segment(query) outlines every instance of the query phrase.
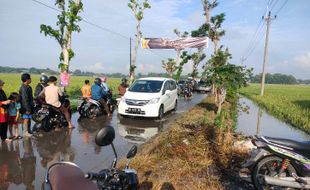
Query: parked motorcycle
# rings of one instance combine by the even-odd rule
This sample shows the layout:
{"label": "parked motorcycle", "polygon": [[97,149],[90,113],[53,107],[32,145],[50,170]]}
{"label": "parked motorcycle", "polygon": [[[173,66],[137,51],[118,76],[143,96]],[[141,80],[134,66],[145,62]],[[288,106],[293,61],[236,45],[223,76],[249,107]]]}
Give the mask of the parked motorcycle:
{"label": "parked motorcycle", "polygon": [[251,143],[257,147],[256,153],[242,166],[247,168],[251,170],[252,176],[252,180],[254,185],[256,189],[260,190],[269,189],[310,189],[310,142],[300,142],[287,139],[275,138],[260,136],[262,137],[254,137]]}
{"label": "parked motorcycle", "polygon": [[[94,118],[102,114],[107,111],[104,110],[104,106],[102,106],[100,102],[92,99],[88,99],[90,100],[84,100],[80,106],[78,108],[79,114],[83,117]],[[112,98],[112,94],[113,93],[109,92],[106,99],[107,105],[110,110],[111,113],[113,113],[115,109],[117,102]]]}
{"label": "parked motorcycle", "polygon": [[113,127],[108,126],[101,129],[96,135],[95,140],[96,144],[100,146],[104,146],[111,145],[114,153],[115,154],[115,158],[112,164],[111,168],[102,170],[98,173],[88,173],[84,174],[82,170],[75,163],[69,162],[58,162],[51,165],[48,169],[46,173],[44,181],[42,184],[42,190],[49,190],[53,189],[62,190],[66,190],[70,189],[79,190],[134,190],[138,188],[138,179],[136,171],[133,169],[129,169],[129,164],[132,158],[136,155],[137,151],[137,146],[134,145],[130,150],[127,155],[128,161],[124,169],[116,169],[117,159],[117,154],[114,146],[113,141],[115,137],[115,132]]}
{"label": "parked motorcycle", "polygon": [[[39,132],[41,129],[46,132],[48,132],[57,127],[67,127],[68,124],[63,113],[57,108],[51,105],[47,104],[42,104],[34,113],[36,119],[34,119],[36,122],[42,124],[40,125],[35,125],[33,129],[33,131]],[[69,102],[68,96],[61,96],[60,99],[61,104],[67,108],[71,118],[70,100]]]}

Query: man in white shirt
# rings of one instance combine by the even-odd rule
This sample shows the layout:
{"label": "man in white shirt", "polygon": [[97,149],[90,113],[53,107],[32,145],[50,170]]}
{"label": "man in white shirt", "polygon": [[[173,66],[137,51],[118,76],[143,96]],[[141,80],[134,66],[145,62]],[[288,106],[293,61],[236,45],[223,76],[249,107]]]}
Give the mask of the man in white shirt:
{"label": "man in white shirt", "polygon": [[63,95],[61,90],[57,85],[56,87],[57,79],[55,76],[50,76],[49,79],[49,86],[45,87],[43,91],[40,93],[40,97],[43,93],[44,94],[46,103],[51,105],[59,109],[65,116],[66,120],[68,123],[68,128],[73,128],[73,127],[68,109],[63,105],[61,105],[61,103],[59,100],[59,96],[61,96]]}

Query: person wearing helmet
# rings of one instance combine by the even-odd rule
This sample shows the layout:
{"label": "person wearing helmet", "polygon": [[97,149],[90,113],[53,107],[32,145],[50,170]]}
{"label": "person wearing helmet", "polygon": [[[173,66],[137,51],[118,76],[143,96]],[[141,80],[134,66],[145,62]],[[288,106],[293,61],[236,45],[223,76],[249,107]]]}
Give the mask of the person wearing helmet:
{"label": "person wearing helmet", "polygon": [[100,103],[104,108],[108,114],[108,116],[111,116],[111,114],[107,105],[105,98],[107,94],[105,90],[103,89],[101,85],[102,85],[102,82],[100,78],[95,78],[94,83],[91,88],[91,97],[92,99],[97,101],[100,102]]}
{"label": "person wearing helmet", "polygon": [[118,87],[118,93],[121,97],[122,96],[125,94],[126,90],[127,89],[129,85],[127,83],[127,79],[126,78],[122,78],[121,83]]}
{"label": "person wearing helmet", "polygon": [[39,96],[39,95],[46,86],[47,88],[49,79],[46,75],[41,75],[40,80],[40,81],[37,85],[35,89],[35,93],[34,95],[36,96],[34,96],[36,100],[39,104],[43,104],[45,103],[44,96],[43,98]]}
{"label": "person wearing helmet", "polygon": [[108,93],[109,89],[109,88],[106,82],[107,82],[107,77],[102,77],[100,78],[101,80],[101,87],[103,88],[106,93]]}

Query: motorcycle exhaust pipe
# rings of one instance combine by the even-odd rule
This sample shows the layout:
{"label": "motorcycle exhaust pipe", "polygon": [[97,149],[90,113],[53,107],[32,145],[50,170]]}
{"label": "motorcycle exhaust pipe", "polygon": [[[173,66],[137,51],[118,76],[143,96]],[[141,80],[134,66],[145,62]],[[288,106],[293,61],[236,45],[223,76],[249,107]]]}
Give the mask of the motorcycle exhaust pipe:
{"label": "motorcycle exhaust pipe", "polygon": [[266,184],[279,186],[295,188],[302,189],[310,189],[310,178],[300,178],[303,180],[307,182],[307,184],[300,183],[295,180],[295,178],[291,177],[276,177],[264,176],[263,178]]}

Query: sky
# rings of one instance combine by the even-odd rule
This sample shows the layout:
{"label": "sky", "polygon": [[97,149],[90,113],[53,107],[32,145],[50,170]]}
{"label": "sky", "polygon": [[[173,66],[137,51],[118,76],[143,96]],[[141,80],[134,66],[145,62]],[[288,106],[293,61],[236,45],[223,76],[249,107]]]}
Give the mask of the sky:
{"label": "sky", "polygon": [[[265,39],[266,23],[262,18],[266,13],[266,9],[271,10],[272,19],[276,13],[276,18],[271,21],[270,29],[266,73],[278,73],[291,74],[300,79],[310,79],[310,0],[219,0],[219,5],[212,11],[211,15],[222,13],[226,15],[222,28],[226,31],[226,35],[220,39],[220,45],[228,48],[232,56],[230,63],[247,66],[254,69],[254,74],[260,73],[262,69]],[[81,69],[79,70],[105,73],[114,73],[118,72],[127,74],[129,69],[129,38],[135,36],[135,20],[132,12],[127,6],[128,0],[82,0],[84,7],[81,16],[86,22],[80,21],[81,33],[73,33],[72,45],[75,55],[70,64],[70,70]],[[36,2],[37,0],[0,0],[0,66],[50,68],[56,70],[59,62],[60,47],[55,40],[40,33],[40,24],[55,26],[58,12],[54,10]],[[205,22],[201,0],[149,0],[152,8],[146,10],[141,25],[142,37],[150,37],[177,38],[173,31],[176,27],[179,31],[191,31],[196,29]],[[175,57],[177,53],[173,50],[148,50],[139,48],[136,73],[165,72],[161,65],[162,60]],[[208,46],[205,50],[208,59],[213,51],[213,43],[209,40]],[[57,8],[54,4],[55,0],[39,0],[41,2],[52,7]],[[184,74],[191,73],[191,62],[184,67]],[[194,53],[197,49],[187,49],[189,53]],[[101,27],[101,28],[88,24],[88,21]],[[241,61],[243,56],[245,60]]]}

